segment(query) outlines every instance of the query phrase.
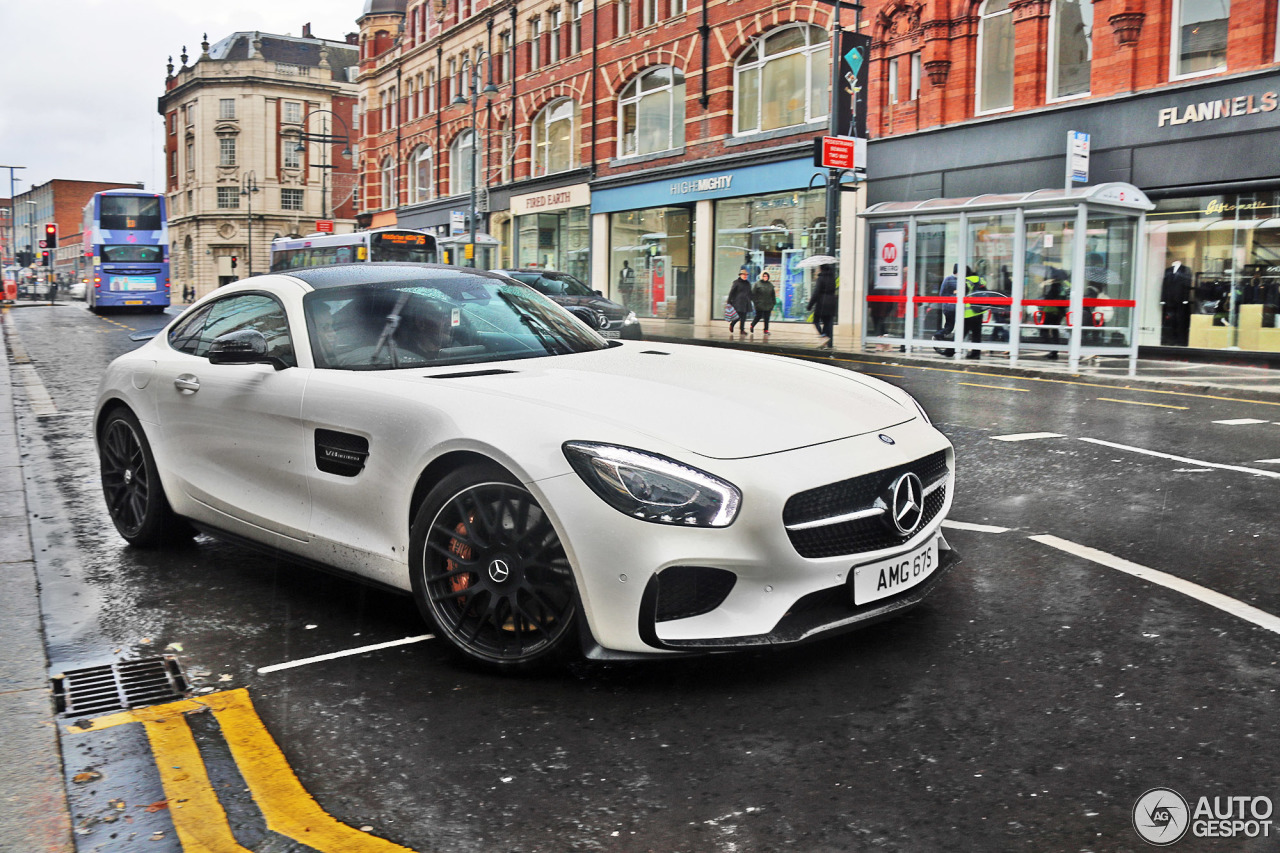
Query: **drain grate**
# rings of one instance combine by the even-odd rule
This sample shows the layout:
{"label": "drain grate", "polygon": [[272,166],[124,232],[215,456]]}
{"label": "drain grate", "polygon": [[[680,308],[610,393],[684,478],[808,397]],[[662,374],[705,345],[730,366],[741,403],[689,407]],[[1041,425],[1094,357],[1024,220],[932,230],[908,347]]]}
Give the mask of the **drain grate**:
{"label": "drain grate", "polygon": [[52,679],[55,698],[58,713],[73,716],[85,716],[149,706],[185,698],[187,683],[175,656],[156,657],[66,671]]}

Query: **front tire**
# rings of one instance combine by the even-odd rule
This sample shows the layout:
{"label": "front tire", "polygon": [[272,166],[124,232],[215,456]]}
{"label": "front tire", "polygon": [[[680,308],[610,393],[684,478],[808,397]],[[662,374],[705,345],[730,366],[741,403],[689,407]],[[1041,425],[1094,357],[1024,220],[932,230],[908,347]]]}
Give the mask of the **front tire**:
{"label": "front tire", "polygon": [[153,454],[139,422],[131,411],[121,408],[111,413],[103,424],[98,441],[102,486],[109,513],[118,532],[131,545],[142,548],[151,548],[167,544],[190,535],[190,527],[173,512],[161,484]]}
{"label": "front tire", "polygon": [[412,587],[420,611],[445,639],[468,660],[507,671],[537,669],[562,659],[576,646],[578,599],[572,568],[552,522],[535,498],[506,471],[495,465],[470,465],[446,475],[422,503],[411,528],[410,563]]}

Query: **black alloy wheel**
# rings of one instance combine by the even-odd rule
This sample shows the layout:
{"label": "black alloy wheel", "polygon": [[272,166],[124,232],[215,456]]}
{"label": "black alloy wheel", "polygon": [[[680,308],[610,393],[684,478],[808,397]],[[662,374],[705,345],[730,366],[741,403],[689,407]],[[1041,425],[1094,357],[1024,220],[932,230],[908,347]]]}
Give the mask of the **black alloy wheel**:
{"label": "black alloy wheel", "polygon": [[161,486],[154,458],[142,428],[134,415],[126,409],[117,409],[108,416],[99,435],[100,470],[104,496],[109,513],[120,535],[133,546],[152,547],[163,544],[178,534],[189,533],[189,527],[173,513]]}
{"label": "black alloy wheel", "polygon": [[414,594],[421,612],[458,651],[473,661],[508,670],[535,668],[559,659],[576,646],[577,589],[567,555],[550,520],[532,494],[497,466],[469,466],[447,475],[421,505],[411,531],[411,571]]}

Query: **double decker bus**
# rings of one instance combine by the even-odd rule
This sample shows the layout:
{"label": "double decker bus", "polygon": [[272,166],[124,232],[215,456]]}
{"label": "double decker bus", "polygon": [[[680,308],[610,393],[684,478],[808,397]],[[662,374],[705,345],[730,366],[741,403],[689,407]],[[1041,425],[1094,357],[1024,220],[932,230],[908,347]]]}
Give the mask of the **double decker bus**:
{"label": "double decker bus", "polygon": [[271,248],[271,272],[286,272],[292,269],[326,265],[386,261],[425,263],[438,263],[437,239],[432,235],[412,229],[386,228],[345,234],[318,234],[297,238],[279,238],[273,241]]}
{"label": "double decker bus", "polygon": [[90,279],[86,287],[86,301],[95,314],[108,307],[132,307],[161,313],[170,303],[170,266],[165,198],[160,194],[130,189],[117,189],[97,192],[84,207],[83,234],[83,251],[90,268]]}

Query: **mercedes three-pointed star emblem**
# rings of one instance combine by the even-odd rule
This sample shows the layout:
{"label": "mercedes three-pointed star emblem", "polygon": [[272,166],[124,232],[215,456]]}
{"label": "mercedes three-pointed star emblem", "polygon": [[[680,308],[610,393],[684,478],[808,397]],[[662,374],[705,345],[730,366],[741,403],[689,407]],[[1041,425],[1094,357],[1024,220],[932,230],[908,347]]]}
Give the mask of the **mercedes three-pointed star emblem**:
{"label": "mercedes three-pointed star emblem", "polygon": [[900,536],[907,537],[913,534],[919,527],[923,518],[923,484],[915,473],[907,472],[898,477],[889,488],[885,498],[889,508],[889,521],[892,527]]}

